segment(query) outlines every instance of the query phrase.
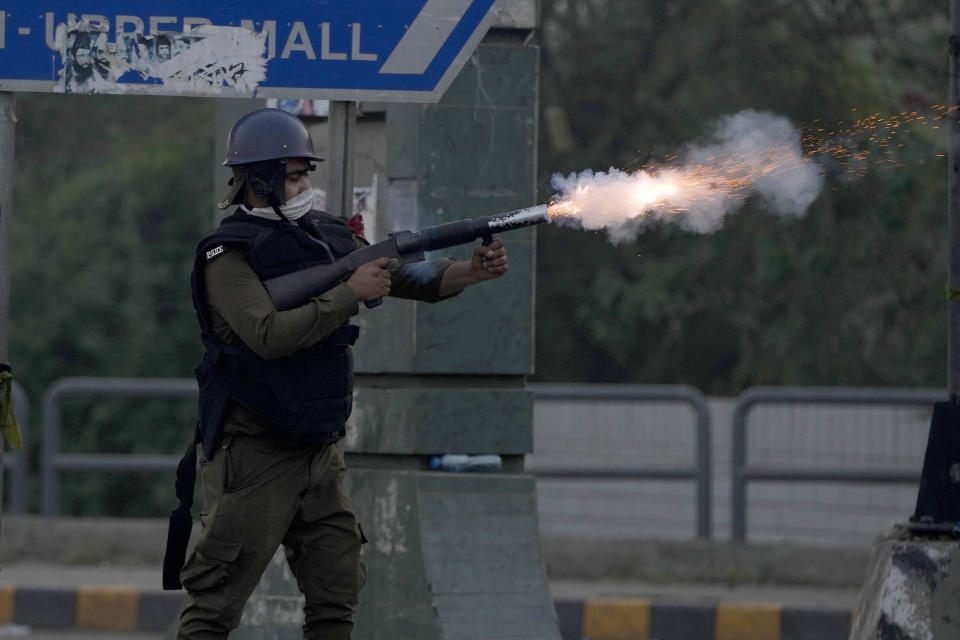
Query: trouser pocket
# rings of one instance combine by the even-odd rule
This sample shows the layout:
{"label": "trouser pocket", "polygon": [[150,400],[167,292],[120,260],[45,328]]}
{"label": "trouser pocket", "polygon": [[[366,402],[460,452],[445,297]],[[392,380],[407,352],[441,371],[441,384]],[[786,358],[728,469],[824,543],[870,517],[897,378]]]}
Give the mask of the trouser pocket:
{"label": "trouser pocket", "polygon": [[181,581],[185,589],[190,592],[203,592],[216,591],[225,585],[228,581],[232,572],[233,563],[237,560],[241,549],[241,543],[217,538],[208,534],[198,542],[194,551],[181,573]]}

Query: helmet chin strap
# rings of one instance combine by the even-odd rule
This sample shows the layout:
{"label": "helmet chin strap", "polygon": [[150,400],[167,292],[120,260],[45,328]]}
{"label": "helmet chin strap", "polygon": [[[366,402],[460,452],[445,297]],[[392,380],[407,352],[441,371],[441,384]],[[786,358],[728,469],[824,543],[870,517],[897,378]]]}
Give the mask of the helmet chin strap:
{"label": "helmet chin strap", "polygon": [[281,208],[281,204],[279,203],[279,199],[272,190],[267,196],[268,203],[280,219],[292,224],[292,221],[282,212]]}
{"label": "helmet chin strap", "polygon": [[270,203],[270,208],[272,208],[274,213],[281,217],[280,219],[293,225],[293,220],[284,215],[280,208],[277,204],[277,197],[269,197]]}
{"label": "helmet chin strap", "polygon": [[[293,223],[280,209],[284,203],[280,196],[283,192],[287,161],[283,158],[274,162],[273,171],[264,177],[262,167],[260,172],[254,172],[252,165],[247,165],[244,169],[245,180],[255,196],[266,199],[268,204],[282,221]],[[252,208],[246,203],[248,208]]]}

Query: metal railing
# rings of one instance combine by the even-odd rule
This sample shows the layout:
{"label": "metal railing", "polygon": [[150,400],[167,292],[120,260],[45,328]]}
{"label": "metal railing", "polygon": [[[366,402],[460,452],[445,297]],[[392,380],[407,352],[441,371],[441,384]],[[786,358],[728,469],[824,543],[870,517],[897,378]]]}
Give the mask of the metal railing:
{"label": "metal railing", "polygon": [[107,378],[85,377],[60,379],[48,388],[43,397],[43,443],[41,461],[41,471],[43,491],[42,514],[55,517],[59,511],[59,471],[93,469],[104,471],[158,471],[175,470],[180,457],[176,455],[77,453],[60,453],[61,410],[60,403],[63,397],[69,395],[108,395],[113,396],[162,397],[197,396],[198,390],[196,380],[187,378]]}
{"label": "metal railing", "polygon": [[920,470],[908,471],[865,469],[838,469],[788,468],[759,464],[747,464],[747,415],[755,406],[763,404],[819,404],[928,405],[947,399],[946,391],[938,389],[890,389],[809,387],[800,388],[756,387],[749,389],[739,396],[733,413],[732,427],[732,539],[745,542],[747,530],[747,483],[752,480],[775,481],[856,482],[911,483],[919,482]]}
{"label": "metal railing", "polygon": [[[860,482],[910,483],[919,482],[920,471],[869,469],[829,469],[774,466],[747,462],[747,416],[752,409],[761,404],[811,404],[930,405],[947,398],[944,390],[936,389],[784,388],[757,387],[746,391],[738,399],[732,415],[732,538],[740,542],[747,539],[747,483],[753,481]],[[533,384],[528,386],[537,400],[617,401],[636,402],[679,402],[689,405],[696,417],[696,463],[687,467],[653,467],[597,468],[540,466],[533,469],[532,474],[538,478],[573,479],[628,479],[693,480],[696,485],[696,536],[703,538],[711,537],[711,454],[709,414],[704,396],[695,388],[683,385],[603,385]],[[61,399],[69,395],[156,396],[197,396],[197,387],[194,379],[86,378],[65,378],[55,382],[46,392],[43,399],[43,445],[41,453],[42,511],[43,515],[56,515],[59,510],[59,490],[58,473],[63,470],[94,469],[104,471],[159,471],[174,470],[180,457],[176,455],[60,453]],[[14,452],[7,467],[11,477],[10,512],[20,513],[26,510],[26,445],[23,451]],[[22,426],[29,424],[29,403],[23,389],[15,383],[14,392],[18,420]]]}
{"label": "metal railing", "polygon": [[693,479],[696,484],[696,536],[709,539],[711,535],[711,457],[709,414],[704,396],[698,389],[684,385],[614,385],[532,384],[527,386],[533,392],[535,400],[587,400],[643,402],[668,401],[685,403],[691,407],[696,417],[696,463],[690,467],[651,467],[601,468],[536,467],[530,472],[537,478],[578,479],[590,478],[603,479]]}
{"label": "metal railing", "polygon": [[[151,396],[197,396],[197,385],[194,379],[112,378],[84,378],[61,378],[48,388],[43,397],[43,446],[41,454],[42,510],[43,515],[57,515],[59,511],[59,472],[63,470],[138,471],[175,470],[180,456],[166,455],[84,453],[61,453],[61,398],[70,395]],[[710,475],[711,467],[709,414],[703,395],[694,388],[682,385],[594,385],[537,384],[528,386],[536,398],[558,400],[643,401],[681,402],[690,405],[696,417],[696,463],[691,467],[669,468],[608,468],[598,469],[541,467],[533,472],[536,477],[557,478],[693,479],[696,483],[696,529],[698,537],[709,538],[711,534],[710,498],[711,492]],[[23,472],[21,487],[25,480],[25,465],[21,465]]]}
{"label": "metal railing", "polygon": [[30,417],[30,406],[27,394],[23,388],[18,382],[14,381],[12,387],[12,397],[16,419],[20,427],[23,440],[23,447],[19,450],[10,452],[4,463],[4,471],[9,472],[10,480],[8,513],[21,514],[26,512],[26,495],[28,452],[28,433]]}

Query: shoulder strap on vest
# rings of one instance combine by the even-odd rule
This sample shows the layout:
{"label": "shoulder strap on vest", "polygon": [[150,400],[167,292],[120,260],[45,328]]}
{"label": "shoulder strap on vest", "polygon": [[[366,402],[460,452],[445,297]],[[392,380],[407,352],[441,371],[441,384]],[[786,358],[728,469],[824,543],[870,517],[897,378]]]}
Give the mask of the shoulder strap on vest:
{"label": "shoulder strap on vest", "polygon": [[240,213],[236,213],[223,220],[218,228],[203,238],[197,245],[191,279],[193,304],[203,333],[211,333],[206,311],[206,290],[203,277],[203,268],[206,262],[213,260],[222,253],[227,246],[241,246],[249,251],[273,231],[266,223]]}
{"label": "shoulder strap on vest", "polygon": [[214,259],[222,250],[214,253],[218,246],[241,245],[251,248],[274,230],[267,222],[241,214],[234,214],[224,219],[218,228],[202,239],[198,246],[197,254],[199,259],[201,252],[206,260]]}

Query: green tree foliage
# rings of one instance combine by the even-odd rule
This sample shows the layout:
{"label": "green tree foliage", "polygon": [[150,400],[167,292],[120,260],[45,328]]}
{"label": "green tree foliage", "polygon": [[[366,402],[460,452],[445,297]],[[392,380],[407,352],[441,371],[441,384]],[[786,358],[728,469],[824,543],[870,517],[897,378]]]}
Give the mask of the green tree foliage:
{"label": "green tree foliage", "polygon": [[[548,226],[538,230],[537,381],[689,383],[709,393],[735,394],[755,384],[940,386],[945,383],[946,175],[946,129],[918,126],[897,130],[892,156],[863,133],[834,137],[871,153],[854,178],[832,155],[820,156],[826,185],[804,218],[777,218],[756,201],[727,216],[723,228],[709,235],[694,235],[668,223],[647,223],[634,243],[613,246],[597,233]],[[946,4],[931,1],[870,3],[856,0],[743,0],[616,3],[603,0],[543,2],[541,192],[550,195],[550,174],[615,167],[631,169],[677,152],[684,143],[704,139],[716,118],[746,109],[774,112],[811,131],[821,126],[842,130],[862,115],[922,112],[944,102],[948,75]]]}
{"label": "green tree foliage", "polygon": [[[36,403],[53,380],[66,376],[190,377],[201,352],[188,290],[194,243],[212,223],[213,105],[211,101],[161,98],[20,94],[17,101],[15,208],[11,236],[11,290],[10,353],[17,377]],[[62,439],[64,452],[180,453],[191,438],[196,401],[73,399],[65,403]],[[173,504],[172,475],[81,473],[61,473],[63,513],[160,515]],[[28,438],[35,461],[39,446],[39,406],[34,407],[35,420]]]}

